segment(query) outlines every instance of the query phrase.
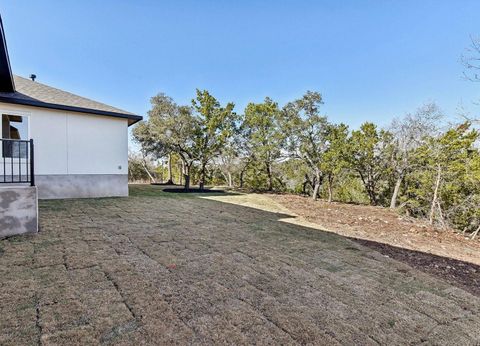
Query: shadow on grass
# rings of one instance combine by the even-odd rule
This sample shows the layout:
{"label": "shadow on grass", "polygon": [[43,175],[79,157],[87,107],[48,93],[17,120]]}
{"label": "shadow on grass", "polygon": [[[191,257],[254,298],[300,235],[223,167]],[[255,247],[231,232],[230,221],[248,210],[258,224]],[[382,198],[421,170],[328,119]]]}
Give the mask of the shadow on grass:
{"label": "shadow on grass", "polygon": [[[283,236],[294,235],[313,240],[311,241],[333,242],[337,239],[348,239],[355,243],[378,252],[393,259],[406,264],[415,269],[440,279],[480,297],[480,266],[471,263],[418,251],[410,250],[378,242],[342,236],[337,234],[306,227],[292,225],[287,228],[282,227]],[[225,202],[208,200],[203,198],[207,196],[238,196],[244,194],[233,191],[219,191],[211,190],[207,193],[193,192],[189,193],[177,192],[165,192],[166,186],[143,184],[129,185],[130,197],[165,198],[172,199],[202,198],[205,203],[221,203],[221,208],[215,208],[218,212],[218,217],[222,219],[222,213],[226,210],[234,210],[241,217],[246,217],[253,231],[258,230],[260,235],[264,236],[267,232],[262,228],[265,221],[280,221],[280,219],[294,218],[294,216],[279,212],[271,212],[259,209],[233,204],[227,207]],[[41,201],[40,211],[62,212],[75,205],[81,206],[87,201],[83,200],[70,200],[67,205],[63,200]],[[88,205],[100,208],[104,205],[108,206],[113,199],[129,200],[125,198],[106,198],[104,199],[88,199]],[[358,250],[353,243],[351,248],[347,246],[350,251]]]}
{"label": "shadow on grass", "polygon": [[448,282],[453,285],[464,289],[477,296],[480,296],[480,266],[475,264],[459,260],[418,251],[397,247],[387,244],[374,241],[355,238],[351,237],[346,237],[357,243],[377,251],[386,256],[407,264],[413,268],[428,274],[432,275]]}

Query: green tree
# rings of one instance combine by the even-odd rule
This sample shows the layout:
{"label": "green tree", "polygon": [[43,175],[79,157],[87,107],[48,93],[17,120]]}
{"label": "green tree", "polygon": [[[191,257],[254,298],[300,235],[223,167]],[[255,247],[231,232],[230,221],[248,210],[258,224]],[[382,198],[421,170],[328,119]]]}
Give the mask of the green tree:
{"label": "green tree", "polygon": [[349,133],[348,126],[344,124],[329,124],[327,131],[326,138],[328,145],[327,149],[324,153],[320,164],[320,168],[327,180],[328,196],[328,202],[330,203],[333,199],[333,188],[337,178],[348,166],[348,139]]}
{"label": "green tree", "polygon": [[267,97],[263,103],[249,103],[246,108],[242,126],[242,131],[245,137],[246,152],[248,152],[252,159],[261,166],[260,170],[264,172],[267,179],[267,190],[273,190],[273,164],[281,158],[282,154],[282,149],[284,141],[284,134],[281,128],[281,112],[277,103]]}
{"label": "green tree", "polygon": [[225,144],[221,149],[220,153],[215,161],[215,164],[228,187],[233,188],[235,184],[235,180],[234,176],[241,171],[243,165],[242,165],[240,148],[238,138],[239,140],[238,131],[235,131],[233,136],[228,139]]}
{"label": "green tree", "polygon": [[177,105],[171,98],[162,93],[151,98],[151,103],[152,107],[148,114],[148,119],[143,121],[134,128],[133,133],[134,138],[142,147],[144,151],[157,157],[163,157],[173,152],[178,154],[182,162],[182,170],[185,189],[189,189],[190,183],[190,170],[195,160],[197,151],[195,138],[198,131],[199,124],[197,119],[193,116],[190,107],[182,106]]}
{"label": "green tree", "polygon": [[321,93],[308,91],[302,98],[287,104],[284,108],[283,126],[282,127],[287,136],[287,147],[291,157],[302,160],[309,168],[313,177],[313,187],[312,198],[316,200],[324,177],[321,168],[323,156],[328,147],[327,135],[328,135],[329,124],[326,117],[320,115],[319,108],[323,103]]}
{"label": "green tree", "polygon": [[233,111],[234,107],[234,103],[228,103],[225,107],[221,107],[220,103],[206,90],[196,90],[196,98],[192,100],[193,116],[195,117],[197,126],[194,127],[194,153],[195,158],[199,163],[199,187],[203,190],[206,180],[206,167],[209,162],[220,154],[222,149],[230,138],[235,134],[235,125],[236,115]]}
{"label": "green tree", "polygon": [[428,138],[424,145],[416,149],[417,166],[422,169],[415,174],[409,185],[407,205],[416,209],[416,214],[427,217],[431,223],[437,222],[445,226],[448,221],[454,227],[473,232],[480,219],[479,198],[480,188],[478,182],[480,178],[480,154],[474,143],[479,139],[479,133],[475,130],[471,130],[469,122],[450,129],[439,136]]}
{"label": "green tree", "polygon": [[391,141],[391,136],[389,132],[382,130],[378,131],[376,125],[369,122],[362,124],[360,130],[352,131],[349,146],[350,151],[348,157],[351,168],[359,174],[369,198],[371,205],[377,205],[379,201],[379,192],[382,179],[388,174],[387,169],[386,151],[388,150],[388,146]]}

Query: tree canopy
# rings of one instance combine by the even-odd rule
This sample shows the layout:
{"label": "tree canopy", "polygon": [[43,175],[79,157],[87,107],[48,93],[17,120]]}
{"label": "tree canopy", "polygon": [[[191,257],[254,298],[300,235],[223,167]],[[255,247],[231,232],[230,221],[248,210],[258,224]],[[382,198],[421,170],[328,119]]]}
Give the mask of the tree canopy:
{"label": "tree canopy", "polygon": [[152,162],[168,155],[181,162],[182,182],[188,190],[191,180],[201,188],[208,184],[263,191],[275,191],[308,194],[314,199],[323,197],[328,201],[364,203],[392,208],[414,217],[424,218],[441,227],[452,227],[475,236],[480,230],[480,171],[479,134],[470,122],[448,124],[443,122],[443,114],[435,104],[425,104],[414,111],[396,119],[384,129],[371,122],[365,122],[357,129],[350,130],[345,124],[331,122],[321,111],[323,99],[319,92],[308,91],[301,97],[282,106],[267,96],[261,103],[249,103],[241,114],[234,113],[234,103],[222,104],[207,90],[198,90],[190,105],[178,105],[169,97],[161,93],[151,99],[152,106],[147,119],[136,126],[133,132],[134,139],[140,146],[142,155],[132,157],[131,176],[155,179]]}

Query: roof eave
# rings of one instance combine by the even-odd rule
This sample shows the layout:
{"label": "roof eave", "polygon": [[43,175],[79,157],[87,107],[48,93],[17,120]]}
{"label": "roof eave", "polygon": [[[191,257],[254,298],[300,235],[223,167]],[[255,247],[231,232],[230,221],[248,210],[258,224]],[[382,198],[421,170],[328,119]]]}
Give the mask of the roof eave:
{"label": "roof eave", "polygon": [[49,103],[33,100],[29,100],[21,99],[5,96],[0,96],[0,102],[6,103],[23,105],[35,107],[52,109],[59,110],[64,110],[73,112],[84,113],[107,116],[121,118],[128,120],[128,126],[132,125],[143,119],[143,117],[138,115],[105,111],[94,109],[64,105]]}

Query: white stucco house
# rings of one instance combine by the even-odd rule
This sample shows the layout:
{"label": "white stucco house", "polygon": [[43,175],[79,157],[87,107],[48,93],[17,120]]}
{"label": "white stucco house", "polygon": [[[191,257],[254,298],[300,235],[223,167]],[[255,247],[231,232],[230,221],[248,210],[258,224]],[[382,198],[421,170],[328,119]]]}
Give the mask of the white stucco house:
{"label": "white stucco house", "polygon": [[0,18],[0,109],[2,142],[0,160],[0,185],[10,183],[16,181],[19,176],[28,178],[28,164],[30,160],[26,141],[25,146],[13,144],[14,140],[34,140],[34,175],[39,197],[44,199],[119,196],[128,196],[128,127],[142,119],[142,117],[120,109],[42,84],[35,80],[33,75],[31,79],[13,75],[10,65],[3,26]]}

